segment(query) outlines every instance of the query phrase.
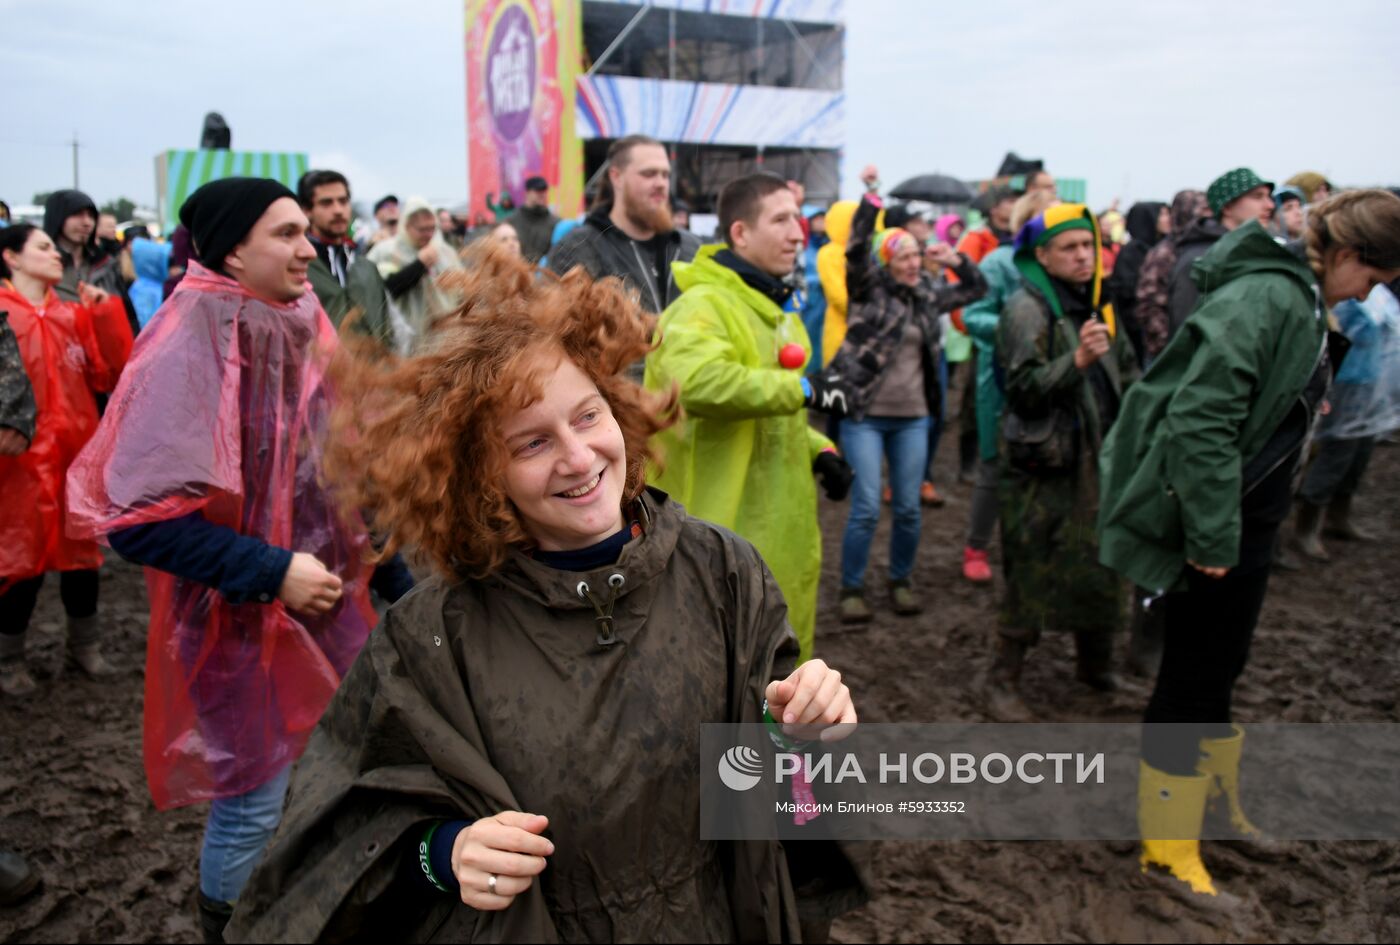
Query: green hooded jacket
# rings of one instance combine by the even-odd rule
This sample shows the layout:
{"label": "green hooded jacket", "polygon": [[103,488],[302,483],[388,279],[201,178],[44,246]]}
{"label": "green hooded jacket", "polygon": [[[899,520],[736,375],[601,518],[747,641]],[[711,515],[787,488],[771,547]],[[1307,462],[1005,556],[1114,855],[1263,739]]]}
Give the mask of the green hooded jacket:
{"label": "green hooded jacket", "polygon": [[350,312],[358,312],[353,330],[377,340],[386,347],[393,347],[393,332],[389,317],[387,294],[376,266],[364,256],[358,257],[348,270],[348,286],[342,288],[326,263],[319,256],[308,265],[308,280],[332,324],[339,330]]}
{"label": "green hooded jacket", "polygon": [[1297,403],[1320,358],[1326,338],[1326,319],[1316,278],[1306,264],[1280,245],[1255,221],[1223,237],[1193,268],[1192,277],[1202,294],[1200,303],[1142,380],[1129,393],[1101,454],[1100,560],[1145,588],[1164,591],[1177,585],[1188,560],[1210,567],[1232,567],[1238,564],[1242,493],[1248,486],[1241,473]]}
{"label": "green hooded jacket", "polygon": [[[692,263],[673,263],[674,278],[683,294],[662,313],[657,328],[658,346],[647,359],[644,382],[649,390],[664,391],[678,384],[685,421],[658,436],[663,469],[648,479],[675,498],[694,516],[729,528],[756,546],[784,594],[804,662],[812,653],[822,549],[812,462],[832,442],[808,425],[800,379],[812,348],[798,313],[786,312],[712,257],[725,246],[702,246]],[[780,367],[778,351],[789,342],[801,345],[807,356],[796,370]]]}
{"label": "green hooded jacket", "polygon": [[1014,248],[1008,246],[995,249],[978,265],[988,285],[988,291],[982,298],[963,309],[963,321],[977,350],[976,365],[976,423],[980,455],[983,460],[991,463],[998,456],[1000,439],[1000,420],[1005,398],[996,378],[997,370],[995,352],[997,323],[1007,300],[1021,287],[1021,276],[1013,261]]}

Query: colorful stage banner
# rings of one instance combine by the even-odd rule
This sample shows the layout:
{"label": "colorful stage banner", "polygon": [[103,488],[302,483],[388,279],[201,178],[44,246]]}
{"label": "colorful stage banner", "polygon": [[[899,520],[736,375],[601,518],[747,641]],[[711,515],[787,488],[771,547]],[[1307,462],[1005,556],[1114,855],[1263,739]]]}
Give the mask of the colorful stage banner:
{"label": "colorful stage banner", "polygon": [[561,215],[572,216],[582,206],[582,147],[575,133],[575,84],[580,58],[580,0],[466,0],[467,114],[470,206],[473,219],[508,192],[517,206],[523,201],[525,180],[532,176],[543,176],[550,183],[550,202]]}

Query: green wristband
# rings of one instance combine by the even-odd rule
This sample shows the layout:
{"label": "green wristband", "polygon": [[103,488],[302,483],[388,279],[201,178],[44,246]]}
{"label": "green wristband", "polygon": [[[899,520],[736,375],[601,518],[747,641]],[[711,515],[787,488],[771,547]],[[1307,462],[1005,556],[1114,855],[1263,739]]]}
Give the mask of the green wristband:
{"label": "green wristband", "polygon": [[766,699],[763,705],[763,718],[764,724],[773,743],[782,750],[792,752],[802,744],[791,739],[783,733],[781,726],[771,713]]}
{"label": "green wristband", "polygon": [[418,858],[420,869],[431,884],[442,892],[451,892],[436,876],[431,865],[430,853],[432,839],[442,822],[438,821],[432,824],[425,833],[418,846]]}

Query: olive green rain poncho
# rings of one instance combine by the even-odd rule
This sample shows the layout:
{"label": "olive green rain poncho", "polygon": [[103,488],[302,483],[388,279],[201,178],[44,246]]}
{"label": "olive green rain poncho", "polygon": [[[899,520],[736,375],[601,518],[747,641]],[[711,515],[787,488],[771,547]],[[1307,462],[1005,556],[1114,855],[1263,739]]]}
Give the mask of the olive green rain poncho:
{"label": "olive green rain poncho", "polygon": [[[822,922],[863,902],[865,887],[835,843],[711,842],[700,839],[699,746],[703,722],[760,722],[766,683],[791,671],[797,653],[781,595],[751,545],[731,533],[688,516],[661,492],[649,491],[638,501],[642,535],[628,543],[616,564],[588,572],[559,571],[516,552],[496,575],[479,581],[428,580],[393,606],[337,694],[297,769],[283,826],[241,898],[229,934],[230,941],[798,941],[803,923]],[[538,880],[503,911],[479,912],[415,877],[415,845],[431,820],[482,818],[509,809],[547,815],[555,851]],[[615,639],[605,644],[594,606],[580,596],[580,581],[611,603]]]}

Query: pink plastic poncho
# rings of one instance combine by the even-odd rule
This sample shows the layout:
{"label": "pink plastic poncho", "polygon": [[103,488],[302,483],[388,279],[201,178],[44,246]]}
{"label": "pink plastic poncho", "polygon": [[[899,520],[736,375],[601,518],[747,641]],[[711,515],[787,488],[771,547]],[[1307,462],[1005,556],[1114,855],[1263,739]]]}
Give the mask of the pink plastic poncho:
{"label": "pink plastic poncho", "polygon": [[295,760],[376,620],[367,595],[372,566],[363,561],[367,539],[362,528],[345,524],[319,478],[328,410],[322,379],[337,336],[310,289],[298,301],[279,305],[254,298],[235,282],[191,262],[187,276],[142,332],[98,430],[69,470],[69,535],[99,538],[119,529],[200,512],[206,519],[293,551],[313,554],[344,581],[342,598],[330,613],[315,617],[290,613],[280,602],[231,604],[216,589],[147,568],[150,605],[143,746],[148,781],[158,809],[249,792]]}

